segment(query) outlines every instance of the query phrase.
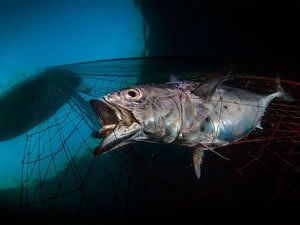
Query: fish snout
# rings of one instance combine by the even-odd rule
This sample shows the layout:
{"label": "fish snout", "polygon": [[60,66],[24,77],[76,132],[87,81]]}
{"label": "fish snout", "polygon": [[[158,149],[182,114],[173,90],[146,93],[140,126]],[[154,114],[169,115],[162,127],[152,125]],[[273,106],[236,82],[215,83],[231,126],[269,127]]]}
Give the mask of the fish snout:
{"label": "fish snout", "polygon": [[115,92],[111,94],[109,94],[105,96],[104,97],[105,100],[109,102],[116,103],[123,101],[122,100],[122,98],[120,92],[118,91],[119,92]]}

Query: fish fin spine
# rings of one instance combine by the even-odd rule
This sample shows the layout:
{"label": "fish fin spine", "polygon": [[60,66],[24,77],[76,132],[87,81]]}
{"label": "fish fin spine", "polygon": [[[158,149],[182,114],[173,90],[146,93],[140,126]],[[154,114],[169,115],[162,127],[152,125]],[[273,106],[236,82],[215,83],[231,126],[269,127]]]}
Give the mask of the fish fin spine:
{"label": "fish fin spine", "polygon": [[175,75],[176,74],[171,73],[173,74],[170,74],[169,78],[169,82],[173,83],[174,82],[175,83],[179,81]]}

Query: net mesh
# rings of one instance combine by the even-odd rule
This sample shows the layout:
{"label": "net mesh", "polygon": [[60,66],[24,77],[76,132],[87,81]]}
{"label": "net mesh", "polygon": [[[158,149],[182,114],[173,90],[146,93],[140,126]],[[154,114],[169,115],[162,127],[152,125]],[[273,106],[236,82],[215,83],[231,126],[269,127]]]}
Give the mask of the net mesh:
{"label": "net mesh", "polygon": [[[209,152],[204,158],[203,173],[200,181],[195,179],[191,161],[191,152],[176,146],[160,146],[142,143],[131,145],[108,153],[95,159],[92,152],[100,142],[92,137],[93,130],[89,124],[90,119],[77,98],[73,98],[52,117],[32,130],[27,134],[22,167],[22,178],[20,207],[26,210],[34,209],[53,208],[80,213],[86,210],[90,212],[100,207],[104,212],[119,210],[123,214],[141,210],[147,206],[164,200],[169,203],[175,201],[172,197],[179,191],[184,198],[176,197],[176,204],[181,204],[187,197],[193,201],[210,201],[243,188],[247,189],[251,188],[251,194],[237,196],[272,201],[279,199],[298,199],[299,184],[300,154],[299,146],[300,136],[300,84],[285,80],[281,80],[283,89],[295,99],[291,102],[285,102],[277,98],[268,107],[262,121],[263,130],[257,129],[241,140],[218,150],[221,155],[228,157],[231,161],[226,161]],[[93,97],[100,97],[110,92],[133,85],[138,81],[137,74],[120,75],[107,71],[103,74],[85,74],[78,72],[83,76],[83,81],[79,89],[79,93],[82,98],[87,100]],[[274,89],[275,78],[259,76],[239,75],[229,82],[230,86],[238,87],[257,92],[271,93]]]}
{"label": "net mesh", "polygon": [[[100,142],[93,138],[93,133],[97,128],[97,124],[91,124],[91,120],[85,107],[76,94],[71,100],[67,102],[64,106],[50,118],[27,133],[24,154],[22,162],[21,204],[21,208],[41,208],[45,202],[54,201],[59,198],[64,199],[65,196],[77,192],[82,205],[90,205],[86,187],[86,182],[92,170],[95,159],[92,155],[93,150]],[[129,81],[122,82],[118,76],[85,76],[83,82],[79,88],[80,98],[87,101],[89,98],[102,96],[110,92],[130,85]],[[78,159],[87,159],[90,164],[85,167],[78,167]],[[63,92],[58,96],[64,98]]]}

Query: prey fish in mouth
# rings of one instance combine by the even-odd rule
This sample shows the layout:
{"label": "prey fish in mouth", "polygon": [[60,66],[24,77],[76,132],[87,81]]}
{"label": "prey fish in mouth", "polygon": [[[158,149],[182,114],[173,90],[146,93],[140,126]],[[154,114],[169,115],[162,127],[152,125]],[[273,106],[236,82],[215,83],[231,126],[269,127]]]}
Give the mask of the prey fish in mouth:
{"label": "prey fish in mouth", "polygon": [[120,147],[131,143],[140,141],[153,143],[166,144],[172,143],[191,148],[193,153],[193,160],[195,173],[198,179],[201,174],[201,165],[205,150],[209,150],[219,155],[214,149],[233,143],[243,138],[255,129],[262,129],[261,125],[261,121],[266,109],[271,101],[278,96],[289,101],[288,95],[283,90],[280,85],[279,78],[276,82],[277,86],[277,91],[267,95],[263,95],[251,92],[246,90],[228,86],[222,83],[229,78],[230,66],[212,76],[208,77],[206,81],[200,83],[192,81],[180,81],[174,80],[164,84],[156,84],[140,85],[127,89],[120,90],[109,94],[100,99],[91,99],[90,103],[98,117],[102,128],[95,135],[103,140],[99,146],[95,149],[94,154],[97,155]]}

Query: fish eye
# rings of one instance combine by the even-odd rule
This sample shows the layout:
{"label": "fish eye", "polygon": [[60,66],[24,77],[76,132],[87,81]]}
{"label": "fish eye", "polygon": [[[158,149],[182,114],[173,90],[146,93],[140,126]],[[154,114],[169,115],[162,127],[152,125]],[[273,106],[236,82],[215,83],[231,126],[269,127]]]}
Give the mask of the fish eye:
{"label": "fish eye", "polygon": [[140,96],[140,92],[134,89],[131,89],[127,91],[127,97],[129,97],[131,99],[138,99]]}
{"label": "fish eye", "polygon": [[132,91],[130,91],[127,93],[130,97],[134,97],[132,98],[136,97],[136,92]]}
{"label": "fish eye", "polygon": [[127,100],[128,99],[137,100],[141,97],[141,94],[138,90],[134,89],[129,89],[126,93]]}

